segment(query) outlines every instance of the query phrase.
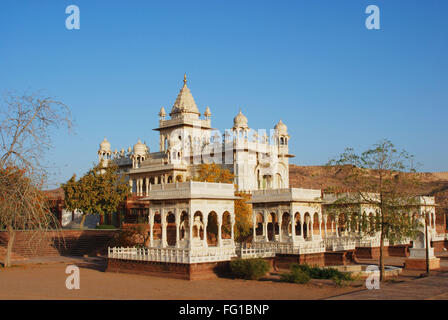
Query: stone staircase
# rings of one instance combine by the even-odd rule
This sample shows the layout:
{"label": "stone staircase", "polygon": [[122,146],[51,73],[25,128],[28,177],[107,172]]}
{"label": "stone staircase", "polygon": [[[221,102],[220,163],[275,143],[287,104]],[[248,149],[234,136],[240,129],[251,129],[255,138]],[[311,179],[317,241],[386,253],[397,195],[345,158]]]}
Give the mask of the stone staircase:
{"label": "stone staircase", "polygon": [[75,256],[92,255],[106,255],[108,246],[113,245],[114,236],[115,232],[108,232],[103,231],[95,233],[89,232],[84,233],[78,238],[66,239],[69,255]]}
{"label": "stone staircase", "polygon": [[[116,230],[62,230],[59,235],[54,232],[47,232],[43,240],[36,242],[33,241],[29,232],[17,232],[15,242],[13,248],[13,253],[22,257],[30,258],[32,257],[55,256],[82,256],[86,255],[90,256],[103,255],[107,253],[108,246],[113,244],[114,236],[120,231]],[[0,246],[6,249],[8,238],[8,232],[0,232]]]}

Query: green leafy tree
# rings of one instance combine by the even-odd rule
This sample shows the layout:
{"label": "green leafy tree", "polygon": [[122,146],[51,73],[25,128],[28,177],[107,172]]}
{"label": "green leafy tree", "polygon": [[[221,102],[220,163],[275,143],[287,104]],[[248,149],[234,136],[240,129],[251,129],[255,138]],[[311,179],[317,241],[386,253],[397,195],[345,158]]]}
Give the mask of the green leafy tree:
{"label": "green leafy tree", "polygon": [[209,182],[216,183],[233,183],[234,175],[227,169],[218,164],[212,163],[210,164],[203,164],[199,165],[196,176],[192,179],[195,181]]}
{"label": "green leafy tree", "polygon": [[85,213],[92,214],[99,214],[103,216],[106,214],[116,212],[119,204],[123,202],[130,193],[130,189],[124,175],[119,174],[117,165],[113,163],[109,163],[107,167],[102,166],[102,164],[98,164],[77,181],[75,175],[62,185],[65,196],[65,201],[67,209],[72,210],[78,209]]}
{"label": "green leafy tree", "polygon": [[[389,140],[384,140],[374,145],[371,149],[357,155],[350,147],[336,159],[330,161],[327,165],[329,170],[337,170],[344,166],[348,169],[348,174],[342,179],[345,186],[343,192],[335,190],[335,200],[328,206],[330,215],[336,215],[345,214],[345,223],[352,226],[359,223],[366,233],[372,233],[379,232],[380,240],[380,280],[384,280],[384,240],[397,241],[414,236],[421,226],[411,213],[416,211],[420,203],[419,190],[420,183],[415,173],[413,157],[405,151],[398,151]],[[374,228],[368,229],[366,219],[362,217],[356,207],[361,204],[368,205],[377,209],[379,213],[373,222]]]}
{"label": "green leafy tree", "polygon": [[251,229],[252,221],[252,206],[248,202],[251,198],[251,194],[240,192],[236,192],[235,195],[241,199],[236,199],[234,204],[235,216],[235,237],[236,241],[241,242],[245,241],[252,233],[252,227]]}

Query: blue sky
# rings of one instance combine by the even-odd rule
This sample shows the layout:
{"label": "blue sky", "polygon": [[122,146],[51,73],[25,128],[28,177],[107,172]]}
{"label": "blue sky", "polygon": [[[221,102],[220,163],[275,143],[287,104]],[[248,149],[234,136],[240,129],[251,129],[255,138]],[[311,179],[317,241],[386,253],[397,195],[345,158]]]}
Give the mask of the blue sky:
{"label": "blue sky", "polygon": [[[252,128],[272,128],[280,118],[286,123],[291,136],[290,149],[296,156],[292,162],[301,165],[320,165],[335,157],[350,145],[361,152],[384,137],[415,155],[423,171],[448,171],[448,149],[446,124],[448,117],[448,26],[447,22],[448,2],[443,0],[371,1],[354,0],[302,1],[219,1],[215,0],[191,1],[23,1],[4,0],[0,4],[0,91],[13,90],[17,92],[42,90],[70,106],[76,123],[75,135],[60,131],[54,134],[54,148],[46,158],[52,167],[50,181],[53,186],[68,179],[73,173],[84,174],[97,158],[96,153],[100,142],[106,136],[114,149],[132,146],[139,139],[148,143],[152,152],[158,150],[157,114],[162,105],[169,111],[182,85],[183,74],[187,72],[191,90],[201,113],[207,105],[211,108],[213,126],[222,130],[231,127],[233,118],[241,107]],[[81,30],[67,30],[65,26],[65,8],[73,3],[80,8]],[[365,28],[366,8],[370,3],[380,7],[381,30],[369,30]]]}

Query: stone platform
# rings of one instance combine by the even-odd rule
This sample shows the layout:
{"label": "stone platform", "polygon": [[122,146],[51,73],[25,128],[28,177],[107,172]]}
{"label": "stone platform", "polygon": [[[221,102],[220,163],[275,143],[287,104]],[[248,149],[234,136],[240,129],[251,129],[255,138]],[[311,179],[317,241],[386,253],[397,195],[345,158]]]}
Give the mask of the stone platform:
{"label": "stone platform", "polygon": [[[405,260],[405,269],[412,270],[426,270],[426,259],[417,259],[409,258]],[[440,269],[440,258],[431,258],[433,259],[429,259],[429,269],[431,270],[435,270]]]}
{"label": "stone platform", "polygon": [[[122,259],[118,259],[108,258],[108,260],[106,272],[115,272],[136,274],[156,276],[189,280],[200,280],[213,279],[222,276],[230,275],[230,261],[209,262],[199,263],[171,263],[165,262],[145,261]],[[271,271],[273,270],[275,265],[274,258],[263,258],[271,267]]]}
{"label": "stone platform", "polygon": [[190,280],[200,280],[216,278],[218,275],[228,273],[229,269],[229,261],[198,263],[188,264],[145,261],[118,259],[109,258],[106,272],[115,272],[157,276],[181,279]]}

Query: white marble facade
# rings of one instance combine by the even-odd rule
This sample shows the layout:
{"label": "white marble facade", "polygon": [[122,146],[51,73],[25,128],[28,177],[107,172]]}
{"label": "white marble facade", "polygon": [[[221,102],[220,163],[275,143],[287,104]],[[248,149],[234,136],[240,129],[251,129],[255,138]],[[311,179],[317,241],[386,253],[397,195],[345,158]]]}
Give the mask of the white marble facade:
{"label": "white marble facade", "polygon": [[288,153],[289,136],[286,125],[280,120],[272,130],[255,130],[249,127],[247,118],[241,111],[235,116],[232,127],[221,132],[211,127],[211,108],[206,107],[202,119],[190,90],[187,86],[187,80],[185,75],[183,85],[168,116],[163,106],[159,113],[159,126],[153,130],[159,131],[159,151],[151,153],[147,145],[139,140],[132,148],[112,151],[110,142],[105,138],[101,144],[98,152],[99,160],[106,164],[110,161],[115,161],[127,176],[133,193],[138,196],[146,196],[149,191],[149,186],[153,185],[187,181],[193,177],[198,166],[202,163],[219,163],[235,174],[234,182],[240,191],[250,191],[265,189],[289,188],[289,158],[294,156]]}
{"label": "white marble facade", "polygon": [[[375,221],[380,215],[380,211],[378,207],[361,200],[357,194],[350,195],[353,199],[353,203],[350,209],[350,213],[357,213],[366,225],[364,231],[361,226],[361,220],[357,223],[347,224],[345,215],[349,212],[340,211],[336,214],[331,214],[327,207],[331,203],[337,198],[332,194],[326,194],[319,190],[291,188],[287,189],[265,190],[254,191],[252,196],[253,214],[253,245],[258,248],[274,248],[276,252],[293,253],[314,253],[326,251],[334,251],[351,250],[357,247],[380,247],[380,232],[369,232],[374,229]],[[428,244],[432,240],[444,239],[444,234],[438,234],[436,230],[435,217],[435,197],[422,197],[417,198],[418,202],[409,214],[409,219],[418,219],[424,226],[424,215],[428,214]],[[411,256],[421,256],[424,251],[426,238],[423,229],[414,240],[411,250]],[[409,244],[411,239],[403,239],[399,244]],[[369,194],[364,196],[375,198],[376,194]],[[385,239],[384,245],[390,245],[389,240]],[[433,253],[434,248],[430,248],[430,252]]]}
{"label": "white marble facade", "polygon": [[[280,120],[272,130],[254,130],[249,127],[247,118],[241,111],[234,117],[232,127],[221,132],[212,128],[210,107],[206,107],[202,118],[189,88],[185,75],[183,84],[169,114],[161,107],[158,126],[155,130],[159,132],[159,152],[150,152],[149,147],[140,140],[131,148],[112,151],[110,142],[105,138],[98,151],[99,160],[105,165],[112,161],[118,164],[122,173],[127,176],[132,193],[141,200],[150,200],[148,222],[150,229],[149,251],[141,253],[156,261],[197,261],[203,259],[210,261],[224,260],[234,255],[235,251],[233,227],[235,223],[234,204],[234,185],[192,182],[199,164],[217,162],[234,173],[234,182],[238,190],[252,193],[253,218],[253,250],[261,250],[260,254],[270,254],[266,249],[277,253],[300,254],[347,250],[365,246],[370,247],[379,246],[379,235],[366,235],[356,226],[346,225],[343,216],[330,216],[324,206],[335,200],[332,194],[323,194],[321,190],[289,188],[289,158],[294,156],[289,153],[289,136],[286,125]],[[429,228],[431,238],[437,240],[439,236],[435,228],[435,207],[434,198],[422,196],[418,214],[420,218],[423,211],[430,211]],[[379,215],[379,210],[360,201],[356,210],[371,223]],[[207,238],[208,221],[212,215],[216,218],[218,233],[214,249],[210,248]],[[231,229],[231,237],[223,238],[222,232],[225,221]],[[168,236],[168,223],[175,226],[175,235]],[[119,256],[130,253],[117,248],[115,254]],[[160,234],[156,237],[155,227],[160,228]],[[421,242],[415,241],[414,245],[419,246]],[[194,259],[191,252],[197,252]]]}
{"label": "white marble facade", "polygon": [[[209,247],[207,236],[208,221],[213,214],[217,229],[217,238],[214,246],[219,247],[234,247],[234,231],[235,217],[234,210],[235,190],[232,184],[211,183],[197,182],[190,181],[188,182],[176,183],[164,185],[159,185],[152,187],[147,199],[150,200],[149,218],[150,236],[149,247],[159,247],[164,248],[170,246],[168,242],[167,227],[170,222],[175,224],[175,241],[171,242],[171,246],[184,249],[203,248]],[[154,236],[154,225],[160,225],[161,229],[161,237],[156,240]],[[230,236],[227,240],[222,237],[224,226],[228,226]]]}

